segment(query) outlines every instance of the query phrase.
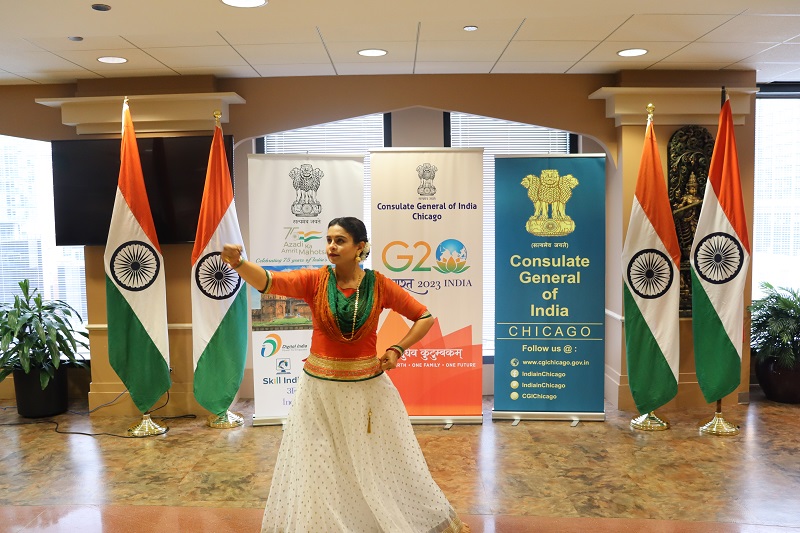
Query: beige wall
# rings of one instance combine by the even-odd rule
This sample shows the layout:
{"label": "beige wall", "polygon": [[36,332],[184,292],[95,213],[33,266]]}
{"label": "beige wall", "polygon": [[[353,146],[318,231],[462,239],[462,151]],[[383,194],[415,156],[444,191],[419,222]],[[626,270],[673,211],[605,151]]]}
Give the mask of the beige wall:
{"label": "beige wall", "polygon": [[[36,104],[33,99],[87,96],[214,92],[236,92],[247,101],[230,107],[230,122],[223,125],[226,134],[233,134],[237,142],[234,154],[237,203],[243,234],[248,235],[247,154],[252,152],[252,138],[265,134],[377,112],[398,112],[395,145],[440,145],[441,130],[433,131],[432,115],[419,110],[459,111],[565,130],[584,136],[592,152],[603,150],[607,155],[607,303],[605,382],[606,398],[616,407],[633,410],[627,385],[622,322],[614,317],[622,314],[620,257],[644,138],[644,110],[641,126],[616,126],[613,118],[606,117],[605,101],[589,99],[589,95],[602,87],[755,86],[755,72],[647,72],[625,72],[618,75],[429,75],[301,77],[217,80],[205,76],[193,77],[93,80],[76,84],[0,87],[0,134],[46,140],[76,138],[74,128],[61,125],[60,110]],[[165,246],[171,351],[174,384],[165,414],[204,413],[191,396],[191,316],[189,295],[190,245]],[[92,382],[89,396],[90,408],[111,401],[124,389],[108,365],[105,327],[105,288],[101,248],[88,246],[86,253],[87,294],[92,348]],[[680,393],[674,402],[681,407],[704,405],[694,373],[690,323],[682,323]],[[748,221],[752,223],[754,128],[752,111],[743,125],[736,129]],[[97,414],[139,414],[126,396]],[[663,158],[666,162],[666,142],[677,127],[657,127]],[[745,345],[742,392],[748,389],[749,347]],[[251,369],[240,392],[244,397],[252,394]],[[703,124],[715,135],[717,124]],[[135,97],[131,96],[131,105],[135,117]]]}

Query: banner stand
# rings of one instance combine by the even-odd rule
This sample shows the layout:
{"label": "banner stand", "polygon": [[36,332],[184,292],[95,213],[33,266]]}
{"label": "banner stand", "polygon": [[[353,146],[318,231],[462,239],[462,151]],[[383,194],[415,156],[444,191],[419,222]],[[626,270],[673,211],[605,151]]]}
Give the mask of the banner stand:
{"label": "banner stand", "polygon": [[[409,148],[371,149],[372,194],[371,199],[373,268],[395,282],[428,308],[436,321],[426,336],[405,350],[404,357],[390,373],[391,380],[398,390],[413,424],[483,424],[482,370],[483,210],[483,149]],[[379,324],[377,347],[379,352],[403,338],[409,330],[409,320],[393,311],[383,316]]]}
{"label": "banner stand", "polygon": [[286,416],[280,417],[282,416],[257,416],[255,413],[253,416],[253,426],[271,426],[284,425],[287,420]]}
{"label": "banner stand", "polygon": [[[441,425],[448,429],[453,425],[479,425],[483,424],[483,416],[409,416],[409,419],[413,425]],[[253,418],[253,426],[275,426],[285,424],[287,417],[256,416],[254,413]]]}
{"label": "banner stand", "polygon": [[605,156],[601,154],[495,157],[495,248],[495,350],[493,419],[536,420],[604,421],[605,287]]}
{"label": "banner stand", "polygon": [[411,423],[415,425],[444,425],[446,429],[455,424],[464,424],[479,425],[483,424],[483,415],[479,416],[409,416]]}
{"label": "banner stand", "polygon": [[546,421],[569,421],[578,422],[582,421],[587,422],[601,422],[605,421],[605,412],[543,412],[523,411],[519,412],[509,411],[500,411],[492,410],[492,420],[523,420]]}

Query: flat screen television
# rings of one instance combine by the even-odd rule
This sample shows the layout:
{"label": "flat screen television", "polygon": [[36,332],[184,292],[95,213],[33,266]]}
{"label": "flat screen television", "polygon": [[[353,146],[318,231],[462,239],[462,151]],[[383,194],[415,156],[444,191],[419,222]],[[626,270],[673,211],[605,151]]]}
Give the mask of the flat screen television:
{"label": "flat screen television", "polygon": [[[52,155],[56,245],[105,245],[111,220],[120,167],[120,139],[91,139],[52,141]],[[160,245],[194,242],[211,146],[212,136],[136,138],[147,192]],[[233,135],[225,135],[224,140],[230,173],[233,181]]]}

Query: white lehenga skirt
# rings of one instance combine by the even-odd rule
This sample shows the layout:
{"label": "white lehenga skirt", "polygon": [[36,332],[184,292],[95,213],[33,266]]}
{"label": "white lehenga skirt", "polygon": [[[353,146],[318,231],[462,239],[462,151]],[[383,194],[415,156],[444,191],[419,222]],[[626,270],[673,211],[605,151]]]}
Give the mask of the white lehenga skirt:
{"label": "white lehenga skirt", "polygon": [[277,533],[460,533],[464,527],[446,498],[431,476],[397,389],[385,374],[363,382],[337,382],[318,379],[303,374],[291,408],[277,459],[262,525],[262,532]]}

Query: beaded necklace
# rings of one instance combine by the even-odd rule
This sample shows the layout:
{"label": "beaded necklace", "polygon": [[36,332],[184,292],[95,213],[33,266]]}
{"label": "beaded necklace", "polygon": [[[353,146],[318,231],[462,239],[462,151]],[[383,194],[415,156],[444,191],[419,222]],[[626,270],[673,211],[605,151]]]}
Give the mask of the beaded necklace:
{"label": "beaded necklace", "polygon": [[[349,337],[346,337],[342,329],[339,317],[339,312],[334,313],[337,325],[340,331],[340,336],[346,341],[352,341],[355,336],[355,332],[360,295],[360,286],[365,274],[362,270],[356,289],[354,307],[351,332]],[[339,299],[341,294],[337,289],[336,294],[337,301]],[[336,308],[338,312],[339,306],[337,304]]]}
{"label": "beaded necklace", "polygon": [[[356,293],[349,298],[341,294],[337,286],[335,275],[331,266],[325,266],[322,271],[319,282],[318,296],[313,299],[314,315],[319,319],[320,326],[331,339],[337,339],[341,342],[357,342],[375,330],[382,309],[380,283],[378,283],[379,274],[371,270],[365,270]],[[355,328],[349,321],[355,316]],[[353,307],[358,301],[358,309],[354,311]],[[345,332],[349,331],[349,337]]]}

